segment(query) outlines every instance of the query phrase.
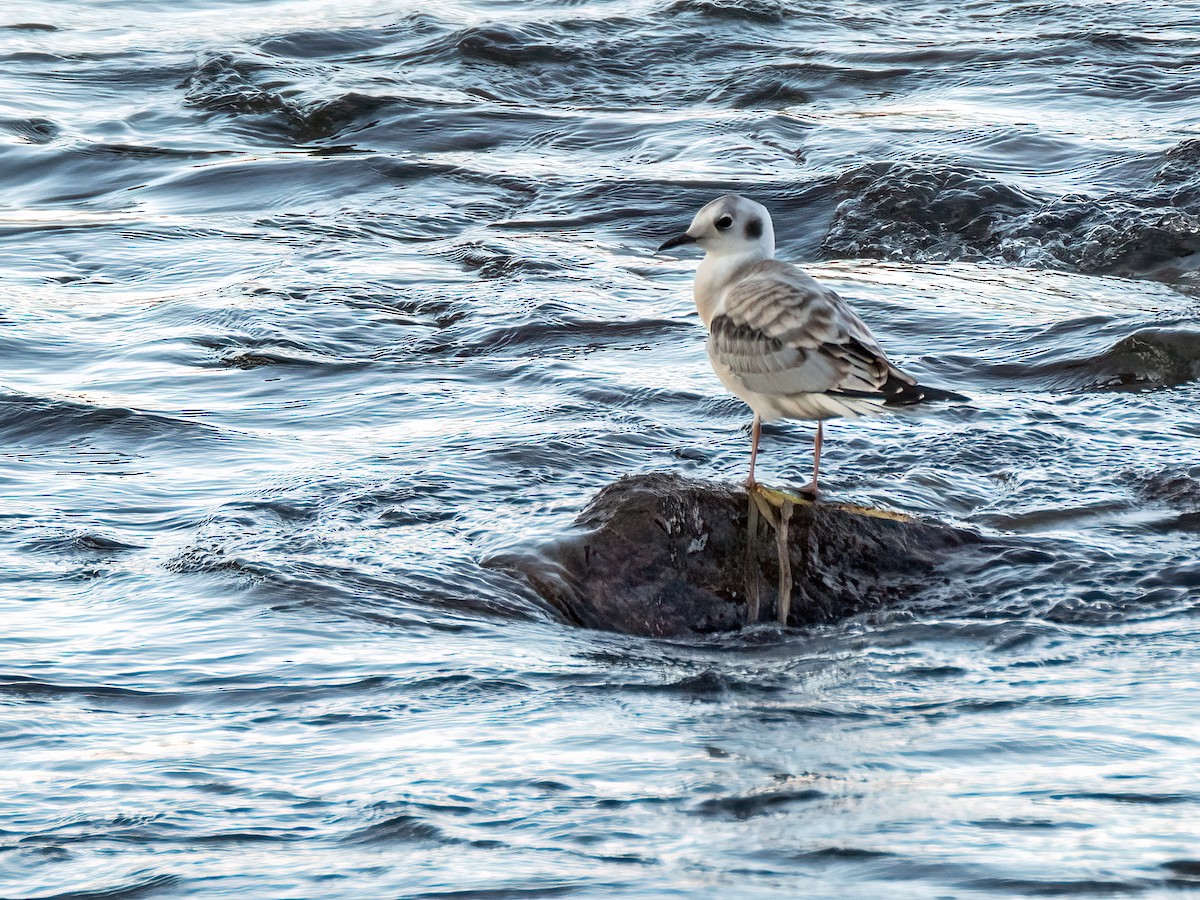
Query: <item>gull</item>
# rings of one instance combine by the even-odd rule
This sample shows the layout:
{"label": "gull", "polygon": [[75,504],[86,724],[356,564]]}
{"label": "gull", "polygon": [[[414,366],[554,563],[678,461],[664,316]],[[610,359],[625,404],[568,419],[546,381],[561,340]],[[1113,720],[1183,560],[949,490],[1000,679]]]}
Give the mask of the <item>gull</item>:
{"label": "gull", "polygon": [[762,422],[785,418],[817,421],[812,481],[800,491],[814,499],[817,495],[824,419],[882,413],[888,407],[931,401],[967,401],[963,395],[922,385],[892,364],[869,328],[841,297],[792,264],[774,259],[775,244],[772,220],[764,205],[731,193],[707,204],[697,213],[687,231],[661,244],[659,251],[694,243],[705,251],[694,279],[694,301],[709,335],[707,349],[712,366],[725,387],[751,407],[754,414],[747,489],[756,488],[755,467]]}

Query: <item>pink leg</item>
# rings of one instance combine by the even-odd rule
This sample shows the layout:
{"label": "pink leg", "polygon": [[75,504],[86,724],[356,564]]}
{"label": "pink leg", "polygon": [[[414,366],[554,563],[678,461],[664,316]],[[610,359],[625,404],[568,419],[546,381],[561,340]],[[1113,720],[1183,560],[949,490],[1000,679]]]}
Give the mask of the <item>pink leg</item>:
{"label": "pink leg", "polygon": [[761,418],[757,413],[754,417],[752,428],[752,445],[748,478],[746,480],[744,485],[748,488],[752,488],[756,485],[755,476],[755,464],[761,432]]}
{"label": "pink leg", "polygon": [[820,459],[823,440],[823,421],[818,419],[818,424],[814,442],[814,463],[813,476],[811,482],[807,485],[800,489],[800,493],[815,499],[819,493],[818,482]]}

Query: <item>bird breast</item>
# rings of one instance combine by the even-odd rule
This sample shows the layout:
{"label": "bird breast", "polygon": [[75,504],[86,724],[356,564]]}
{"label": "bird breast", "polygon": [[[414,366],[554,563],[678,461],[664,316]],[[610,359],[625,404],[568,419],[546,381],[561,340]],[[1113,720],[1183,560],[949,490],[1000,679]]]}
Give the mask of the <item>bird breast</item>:
{"label": "bird breast", "polygon": [[742,254],[716,255],[706,255],[697,268],[694,283],[694,298],[697,311],[708,330],[713,319],[723,312],[724,290],[734,280],[737,273],[748,266],[765,259],[759,252]]}

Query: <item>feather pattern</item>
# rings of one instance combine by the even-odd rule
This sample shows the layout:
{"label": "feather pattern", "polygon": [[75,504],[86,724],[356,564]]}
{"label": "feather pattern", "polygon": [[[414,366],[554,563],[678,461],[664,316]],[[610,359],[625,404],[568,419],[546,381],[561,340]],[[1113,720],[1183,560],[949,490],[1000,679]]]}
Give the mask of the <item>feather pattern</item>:
{"label": "feather pattern", "polygon": [[[915,392],[917,382],[895,368],[865,324],[839,296],[797,268],[783,262],[769,259],[753,262],[736,271],[716,297],[710,322],[709,354],[723,381],[748,402],[747,394],[759,395],[764,402],[750,405],[773,407],[766,415],[824,419],[827,405],[845,408],[832,415],[861,414]],[[795,410],[799,394],[830,394],[831,404],[819,404],[807,414]]]}

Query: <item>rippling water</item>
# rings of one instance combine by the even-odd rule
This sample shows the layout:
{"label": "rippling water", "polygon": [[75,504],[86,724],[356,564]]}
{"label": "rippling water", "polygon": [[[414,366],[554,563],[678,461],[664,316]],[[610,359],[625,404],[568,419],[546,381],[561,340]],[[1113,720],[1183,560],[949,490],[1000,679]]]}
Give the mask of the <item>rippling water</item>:
{"label": "rippling water", "polygon": [[[7,897],[889,897],[1163,894],[1200,886],[1195,836],[1200,580],[1200,281],[1200,26],[1187,3],[848,1],[823,10],[791,0],[543,0],[528,2],[26,0],[0,6],[0,354],[0,705],[0,893]],[[623,474],[661,469],[733,481],[746,467],[748,414],[712,376],[689,294],[692,262],[652,254],[704,201],[734,188],[771,206],[782,250],[852,300],[907,371],[972,395],[973,405],[908,417],[831,425],[826,446],[829,492],[1007,536],[1002,555],[961,556],[905,606],[817,629],[653,641],[573,629],[517,581],[479,565],[490,554],[560,534],[594,490]],[[786,423],[767,433],[760,473],[775,483],[807,478],[810,428]]]}

